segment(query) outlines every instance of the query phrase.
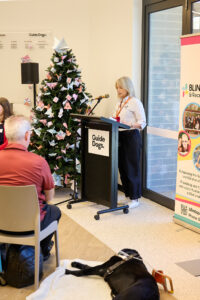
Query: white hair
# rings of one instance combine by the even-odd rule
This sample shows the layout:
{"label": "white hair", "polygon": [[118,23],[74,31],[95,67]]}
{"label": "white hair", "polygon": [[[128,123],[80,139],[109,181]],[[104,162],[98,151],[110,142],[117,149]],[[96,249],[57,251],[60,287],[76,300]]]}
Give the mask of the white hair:
{"label": "white hair", "polygon": [[116,88],[119,87],[124,89],[129,93],[127,94],[131,97],[135,97],[135,93],[133,83],[131,79],[129,77],[125,76],[120,78],[116,81],[115,87],[116,85]]}
{"label": "white hair", "polygon": [[24,139],[25,133],[31,129],[31,125],[29,119],[22,115],[13,115],[5,120],[5,124],[4,122],[6,136],[9,142],[19,141]]}

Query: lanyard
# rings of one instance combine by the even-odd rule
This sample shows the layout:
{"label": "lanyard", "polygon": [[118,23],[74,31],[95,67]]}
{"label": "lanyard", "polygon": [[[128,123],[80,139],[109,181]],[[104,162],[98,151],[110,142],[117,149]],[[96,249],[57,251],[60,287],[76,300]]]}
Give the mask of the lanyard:
{"label": "lanyard", "polygon": [[120,113],[121,113],[121,112],[123,108],[128,102],[131,98],[130,96],[122,105],[123,98],[121,101],[116,113],[116,118],[118,118]]}

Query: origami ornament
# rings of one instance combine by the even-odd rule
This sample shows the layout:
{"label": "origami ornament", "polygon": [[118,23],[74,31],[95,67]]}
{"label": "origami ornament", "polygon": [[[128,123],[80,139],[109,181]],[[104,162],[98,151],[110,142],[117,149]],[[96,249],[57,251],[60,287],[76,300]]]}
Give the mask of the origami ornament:
{"label": "origami ornament", "polygon": [[46,76],[48,80],[51,80],[52,78],[48,72]]}
{"label": "origami ornament", "polygon": [[53,102],[57,103],[59,100],[59,98],[58,97],[54,97],[53,100]]}
{"label": "origami ornament", "polygon": [[57,134],[56,136],[57,140],[64,140],[64,139],[66,135],[61,129]]}
{"label": "origami ornament", "polygon": [[47,127],[49,127],[53,125],[53,122],[51,121],[47,123]]}
{"label": "origami ornament", "polygon": [[77,131],[77,133],[80,137],[81,135],[81,129],[80,127]]}
{"label": "origami ornament", "polygon": [[33,129],[36,134],[36,135],[40,136],[41,134],[41,128],[35,129],[37,128],[33,128]]}
{"label": "origami ornament", "polygon": [[84,104],[82,103],[86,102],[86,99],[83,99],[79,101],[81,102],[79,103]]}
{"label": "origami ornament", "polygon": [[51,70],[52,73],[55,73],[56,71],[56,69],[52,67]]}
{"label": "origami ornament", "polygon": [[43,148],[43,146],[41,145],[37,147],[37,146],[35,147],[39,150]]}
{"label": "origami ornament", "polygon": [[76,157],[76,165],[79,165],[80,163],[80,162]]}
{"label": "origami ornament", "polygon": [[72,89],[73,89],[73,82],[70,84],[68,84],[67,90]]}
{"label": "origami ornament", "polygon": [[30,59],[29,55],[27,55],[21,58],[22,63],[27,63],[31,62],[31,57]]}
{"label": "origami ornament", "polygon": [[47,117],[49,118],[53,118],[54,117],[54,113],[52,113],[52,108],[51,107],[44,113],[49,116]]}
{"label": "origami ornament", "polygon": [[76,94],[73,94],[72,96],[76,101],[78,97]]}
{"label": "origami ornament", "polygon": [[68,127],[67,123],[63,123],[63,125],[65,128],[69,128]]}
{"label": "origami ornament", "polygon": [[56,158],[57,160],[62,158],[62,156],[57,156]]}
{"label": "origami ornament", "polygon": [[77,81],[74,82],[76,83],[74,83],[76,87],[77,87],[81,84]]}
{"label": "origami ornament", "polygon": [[66,98],[69,102],[72,98],[70,95],[67,95]]}
{"label": "origami ornament", "polygon": [[58,63],[57,64],[57,65],[62,66],[64,62],[62,61]]}
{"label": "origami ornament", "polygon": [[63,103],[63,107],[64,107],[67,101],[66,99],[65,101],[63,101],[62,105]]}
{"label": "origami ornament", "polygon": [[68,56],[64,55],[66,56],[62,56],[61,59],[63,60]]}
{"label": "origami ornament", "polygon": [[70,84],[72,79],[71,78],[67,78],[66,82]]}
{"label": "origami ornament", "polygon": [[50,89],[54,89],[57,85],[59,83],[56,82],[52,82],[54,83],[46,83],[46,84]]}
{"label": "origami ornament", "polygon": [[54,57],[54,61],[55,63],[59,62],[59,58],[58,57]]}
{"label": "origami ornament", "polygon": [[81,85],[78,90],[79,93],[81,93],[83,89]]}
{"label": "origami ornament", "polygon": [[36,110],[41,111],[43,111],[43,107],[36,106]]}
{"label": "origami ornament", "polygon": [[50,146],[54,146],[53,147],[58,144],[54,141],[56,140],[51,140],[53,141],[49,142]]}
{"label": "origami ornament", "polygon": [[61,149],[61,152],[65,154],[66,154],[66,149]]}
{"label": "origami ornament", "polygon": [[35,118],[32,118],[32,122],[33,124],[37,124],[38,122],[39,121]]}
{"label": "origami ornament", "polygon": [[48,110],[50,108],[50,104],[47,105],[43,107],[46,108]]}
{"label": "origami ornament", "polygon": [[55,171],[59,169],[60,168],[56,165],[54,168]]}
{"label": "origami ornament", "polygon": [[70,109],[68,110],[72,109],[71,105],[67,102],[64,107],[64,109]]}
{"label": "origami ornament", "polygon": [[58,115],[58,116],[60,119],[63,115],[63,108],[60,108]]}
{"label": "origami ornament", "polygon": [[66,43],[63,37],[60,41],[56,38],[54,38],[54,44],[53,48],[56,52],[60,53],[67,52],[65,51],[69,48]]}
{"label": "origami ornament", "polygon": [[29,106],[31,106],[31,100],[29,98],[25,98],[24,101],[24,105]]}
{"label": "origami ornament", "polygon": [[64,158],[62,159],[66,162],[73,161],[72,159]]}
{"label": "origami ornament", "polygon": [[64,87],[63,87],[59,90],[64,91],[68,89]]}
{"label": "origami ornament", "polygon": [[55,171],[52,175],[54,182],[55,186],[62,186],[61,181],[61,176],[56,174]]}
{"label": "origami ornament", "polygon": [[87,95],[84,93],[83,93],[85,100],[88,100],[89,99]]}
{"label": "origami ornament", "polygon": [[62,75],[60,75],[56,74],[58,80],[59,82],[62,78]]}
{"label": "origami ornament", "polygon": [[52,129],[46,130],[53,135],[54,134],[58,132],[53,128],[54,129]]}
{"label": "origami ornament", "polygon": [[42,119],[38,121],[40,122],[44,125],[45,125],[47,124],[47,120],[46,119]]}
{"label": "origami ornament", "polygon": [[67,130],[66,131],[66,135],[69,136],[71,135],[71,132]]}
{"label": "origami ornament", "polygon": [[76,169],[77,173],[81,173],[81,165],[79,164],[80,165],[76,165]]}
{"label": "origami ornament", "polygon": [[49,153],[48,156],[53,157],[54,157],[58,154],[56,153]]}

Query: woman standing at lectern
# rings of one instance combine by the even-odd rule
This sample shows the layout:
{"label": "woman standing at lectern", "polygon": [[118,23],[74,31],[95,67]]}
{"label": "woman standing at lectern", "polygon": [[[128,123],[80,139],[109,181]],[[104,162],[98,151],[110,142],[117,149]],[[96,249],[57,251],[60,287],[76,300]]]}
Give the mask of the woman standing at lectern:
{"label": "woman standing at lectern", "polygon": [[12,115],[9,101],[5,98],[1,97],[0,100],[0,150],[4,149],[6,147],[8,143],[5,133],[4,126],[4,122],[8,117]]}
{"label": "woman standing at lectern", "polygon": [[140,100],[135,97],[134,87],[132,81],[129,77],[122,77],[117,80],[115,85],[119,99],[120,100],[115,113],[115,119],[120,122],[130,126],[130,129],[121,129],[119,132],[119,171],[122,184],[126,199],[130,208],[136,208],[139,204],[139,199],[141,196],[141,185],[140,162],[140,155],[141,151],[142,143],[140,132],[146,125],[146,119],[144,109],[142,104]]}

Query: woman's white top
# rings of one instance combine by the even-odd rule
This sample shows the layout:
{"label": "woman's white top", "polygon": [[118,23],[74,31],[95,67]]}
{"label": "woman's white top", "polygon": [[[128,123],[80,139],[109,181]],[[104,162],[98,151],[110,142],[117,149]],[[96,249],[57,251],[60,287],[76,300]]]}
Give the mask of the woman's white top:
{"label": "woman's white top", "polygon": [[[134,97],[132,97],[123,107],[119,115],[120,119],[120,123],[130,123],[130,125],[134,127],[135,122],[136,123],[140,125],[142,129],[144,129],[146,125],[146,118],[143,105],[141,101],[138,99]],[[129,98],[129,96],[128,96],[123,99],[122,104]],[[116,112],[120,106],[120,103],[118,103],[116,108]]]}

